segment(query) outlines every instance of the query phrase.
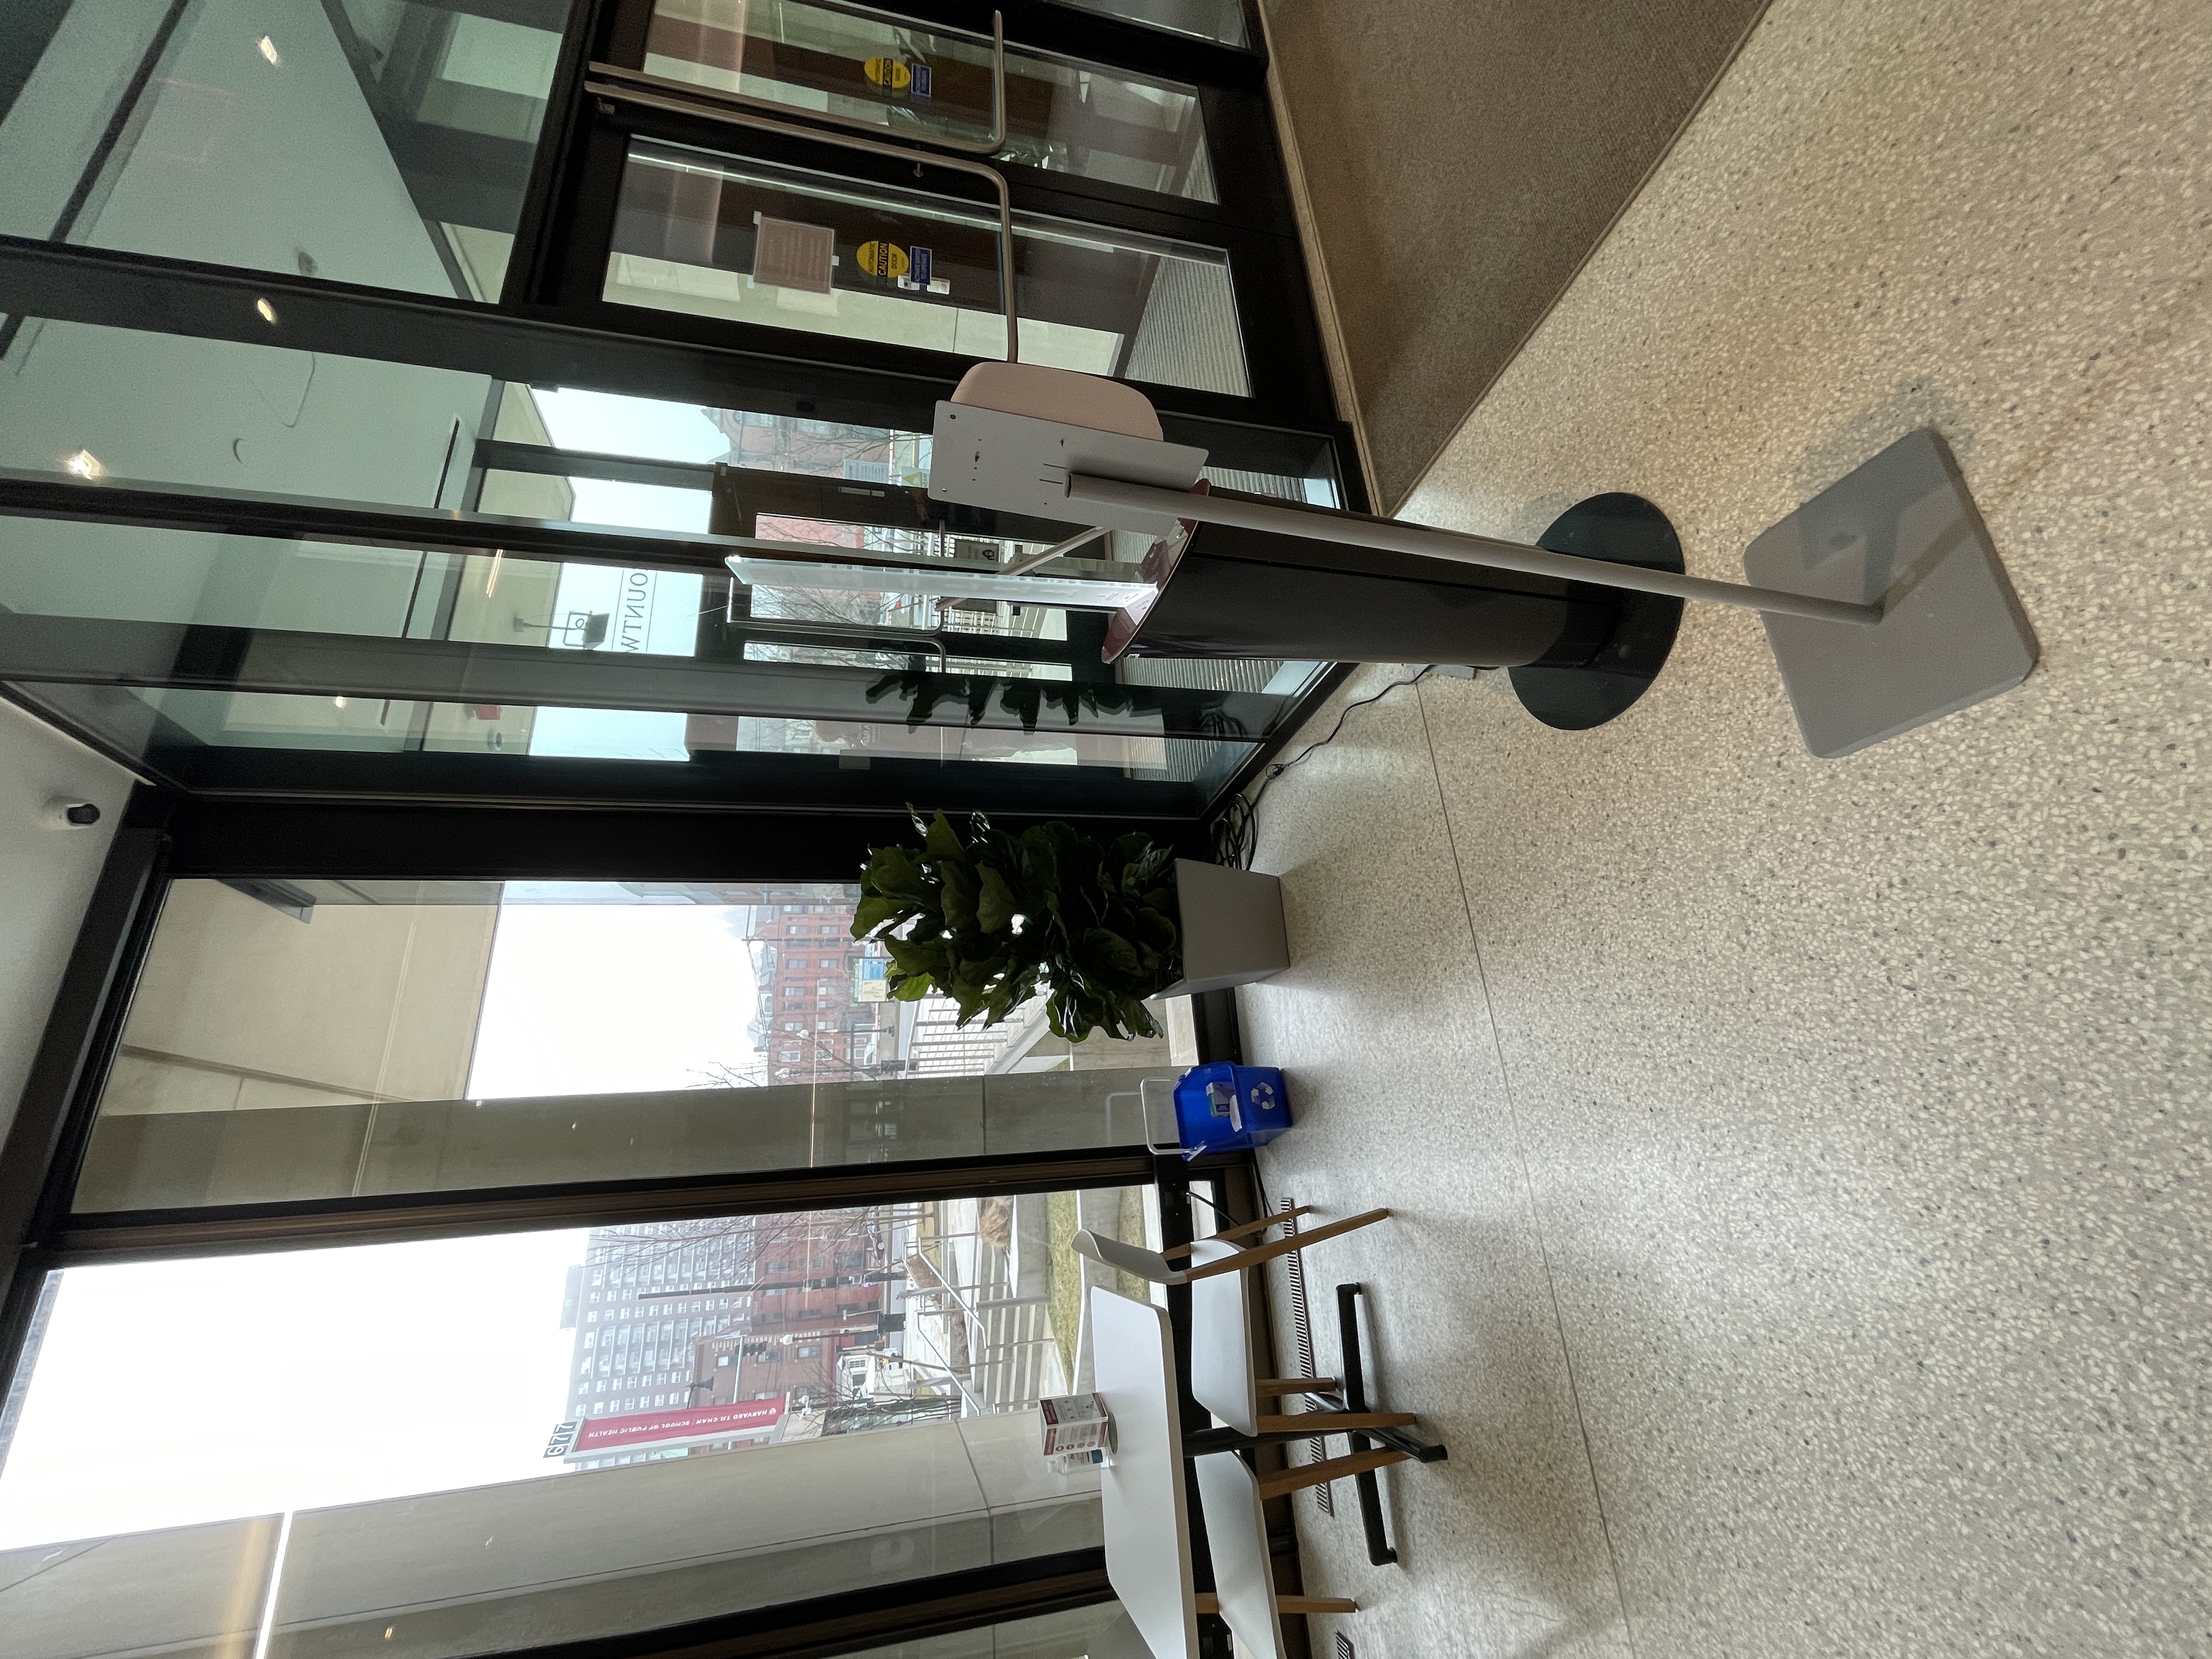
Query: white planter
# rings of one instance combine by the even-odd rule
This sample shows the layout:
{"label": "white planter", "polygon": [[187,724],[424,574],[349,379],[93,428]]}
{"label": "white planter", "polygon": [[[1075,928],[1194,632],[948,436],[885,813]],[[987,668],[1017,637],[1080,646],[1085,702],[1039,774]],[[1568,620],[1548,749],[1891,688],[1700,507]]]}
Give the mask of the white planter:
{"label": "white planter", "polygon": [[1185,995],[1266,980],[1288,968],[1290,960],[1278,878],[1271,875],[1188,860],[1177,860],[1175,866],[1185,977],[1161,994],[1169,996]]}

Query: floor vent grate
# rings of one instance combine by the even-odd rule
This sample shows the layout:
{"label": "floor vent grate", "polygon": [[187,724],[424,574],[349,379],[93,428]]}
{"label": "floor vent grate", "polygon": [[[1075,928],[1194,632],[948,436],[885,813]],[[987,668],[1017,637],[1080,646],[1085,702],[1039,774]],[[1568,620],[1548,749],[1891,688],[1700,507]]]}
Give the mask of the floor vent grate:
{"label": "floor vent grate", "polygon": [[[1318,1375],[1301,1252],[1291,1251],[1284,1258],[1288,1276],[1293,1336],[1301,1376],[1312,1377]],[[1334,1515],[1332,1484],[1324,1482],[1310,1489],[1322,1514]],[[1279,1206],[1285,1216],[1281,1224],[1285,1238],[1296,1237],[1295,1200],[1285,1196]],[[1319,1462],[1326,1457],[1325,1441],[1317,1436],[1306,1443],[1308,1462]]]}

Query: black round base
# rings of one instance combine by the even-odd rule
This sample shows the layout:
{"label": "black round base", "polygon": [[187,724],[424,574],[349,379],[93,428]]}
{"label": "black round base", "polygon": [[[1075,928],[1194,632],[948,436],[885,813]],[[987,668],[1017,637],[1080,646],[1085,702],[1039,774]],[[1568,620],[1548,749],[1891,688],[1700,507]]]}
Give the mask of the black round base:
{"label": "black round base", "polygon": [[[1622,592],[1620,617],[1613,633],[1589,664],[1573,667],[1516,667],[1509,671],[1515,692],[1530,714],[1554,728],[1573,731],[1595,727],[1622,714],[1644,693],[1668,658],[1676,635],[1684,602],[1675,598]],[[1686,568],[1678,538],[1659,508],[1634,494],[1613,493],[1592,497],[1567,510],[1538,539],[1537,545],[1556,552],[1681,573]]]}

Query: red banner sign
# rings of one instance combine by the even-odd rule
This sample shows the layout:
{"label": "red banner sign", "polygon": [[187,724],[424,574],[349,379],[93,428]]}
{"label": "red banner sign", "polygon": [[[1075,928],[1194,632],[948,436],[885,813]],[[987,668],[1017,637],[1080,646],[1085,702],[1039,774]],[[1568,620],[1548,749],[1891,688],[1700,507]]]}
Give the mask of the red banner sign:
{"label": "red banner sign", "polygon": [[665,1410],[626,1415],[580,1419],[558,1425],[547,1448],[548,1457],[592,1455],[647,1444],[707,1441],[750,1436],[771,1431],[781,1421],[787,1407],[787,1395],[700,1408]]}

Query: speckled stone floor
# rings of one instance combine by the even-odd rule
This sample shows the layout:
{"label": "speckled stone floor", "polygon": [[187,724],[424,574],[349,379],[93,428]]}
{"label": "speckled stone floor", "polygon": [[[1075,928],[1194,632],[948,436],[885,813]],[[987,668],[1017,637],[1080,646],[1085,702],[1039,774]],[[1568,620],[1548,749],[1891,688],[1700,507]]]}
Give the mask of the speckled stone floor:
{"label": "speckled stone floor", "polygon": [[[1283,874],[1297,966],[1243,995],[1248,1054],[1288,1069],[1301,1124],[1261,1156],[1273,1189],[1338,1210],[1391,1204],[1393,1222],[1317,1249],[1310,1267],[1328,1368],[1328,1286],[1369,1279],[1388,1403],[1427,1413],[1452,1461],[1383,1477],[1402,1565],[1369,1567],[1346,1486],[1334,1520],[1299,1506],[1309,1592],[1358,1596],[1360,1615],[1314,1622],[1316,1653],[1340,1629],[1363,1659],[1445,1655],[2212,1655],[2212,1069],[2203,738],[2211,698],[2212,9],[2177,0],[2028,9],[1986,0],[1777,0],[1701,116],[1416,494],[1407,517],[1528,538],[1580,496],[1627,489],[1668,511],[1697,573],[1740,579],[1741,550],[1764,527],[1917,424],[1948,434],[2042,641],[2042,665],[2008,696],[1840,762],[1806,755],[1755,619],[1697,607],[1652,694],[1609,728],[1571,736],[1528,719],[1502,678],[1430,679],[1352,714],[1341,738],[1272,785],[1260,809],[1260,866]],[[1370,668],[1349,696],[1400,677]]]}

